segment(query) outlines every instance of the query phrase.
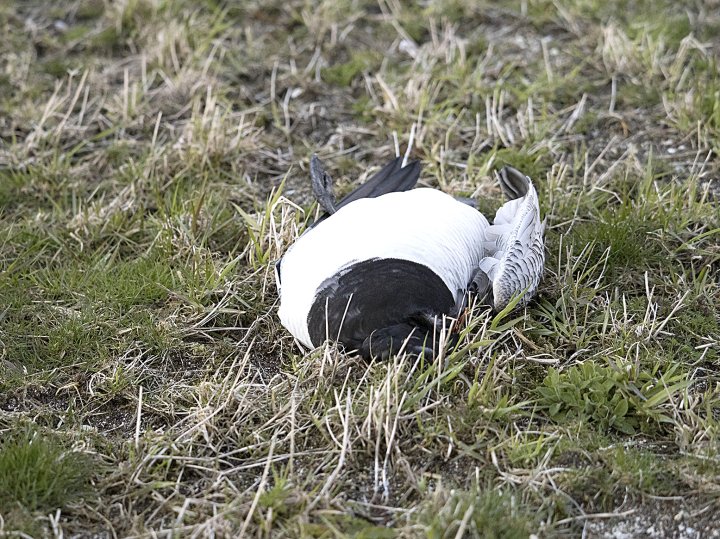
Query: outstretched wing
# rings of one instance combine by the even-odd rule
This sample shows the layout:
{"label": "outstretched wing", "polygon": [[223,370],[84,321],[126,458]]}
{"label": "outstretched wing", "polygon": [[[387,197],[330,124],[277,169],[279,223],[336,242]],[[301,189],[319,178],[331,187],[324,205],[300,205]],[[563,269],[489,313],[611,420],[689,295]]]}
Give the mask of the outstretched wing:
{"label": "outstretched wing", "polygon": [[493,224],[487,228],[484,246],[488,256],[480,262],[480,269],[486,273],[492,283],[494,308],[501,311],[517,295],[524,293],[519,305],[524,305],[534,296],[540,281],[544,266],[544,232],[545,224],[540,219],[540,215],[537,194],[530,178],[511,167],[505,167],[499,174],[500,183],[506,195],[513,198],[504,204],[497,212]]}

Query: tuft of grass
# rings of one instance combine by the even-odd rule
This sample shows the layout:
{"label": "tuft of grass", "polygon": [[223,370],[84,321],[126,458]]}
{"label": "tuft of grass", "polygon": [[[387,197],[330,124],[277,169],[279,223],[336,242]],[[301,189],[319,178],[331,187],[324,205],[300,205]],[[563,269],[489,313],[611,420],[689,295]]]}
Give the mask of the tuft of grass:
{"label": "tuft of grass", "polygon": [[468,491],[459,489],[447,490],[441,487],[424,505],[417,519],[423,530],[424,535],[431,539],[442,539],[467,535],[473,537],[485,537],[493,539],[515,539],[528,538],[539,526],[539,518],[518,500],[517,495],[511,491],[490,489]]}
{"label": "tuft of grass", "polygon": [[580,223],[573,232],[573,240],[583,244],[593,245],[593,251],[596,261],[603,259],[610,277],[618,277],[622,274],[630,278],[635,277],[651,265],[658,262],[662,257],[662,250],[651,233],[658,229],[652,221],[647,222],[634,216],[629,212],[616,212],[612,211],[606,214],[607,221],[591,223]]}
{"label": "tuft of grass", "polygon": [[91,482],[96,472],[93,461],[84,454],[66,449],[51,437],[44,437],[39,431],[26,430],[5,436],[0,445],[0,506],[8,509],[20,507],[30,511],[38,511],[48,512],[63,507],[93,493]]}

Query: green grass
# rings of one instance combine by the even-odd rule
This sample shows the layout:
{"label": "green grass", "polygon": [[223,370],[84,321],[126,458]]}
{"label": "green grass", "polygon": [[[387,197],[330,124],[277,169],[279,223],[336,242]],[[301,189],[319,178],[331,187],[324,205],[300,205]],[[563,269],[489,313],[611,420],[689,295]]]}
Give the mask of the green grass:
{"label": "green grass", "polygon": [[[256,2],[134,0],[112,3],[94,0],[30,1],[0,6],[0,479],[0,534],[48,535],[314,537],[472,537],[639,536],[652,526],[662,536],[712,535],[720,486],[719,303],[720,91],[715,44],[720,17],[702,2],[602,2],[591,0],[408,3],[376,0]],[[311,153],[323,155],[341,193],[349,191],[410,142],[412,156],[423,163],[422,183],[475,200],[491,216],[502,201],[493,171],[509,163],[534,177],[546,223],[546,269],[539,295],[525,310],[496,317],[477,311],[469,318],[457,348],[433,363],[402,357],[371,365],[328,346],[303,355],[278,320],[273,264],[316,215],[307,173]]]}
{"label": "green grass", "polygon": [[63,448],[56,440],[44,437],[42,433],[26,430],[5,437],[0,447],[0,503],[4,507],[10,509],[24,508],[30,511],[47,511],[63,507],[83,496],[91,493],[90,483],[94,467],[91,460],[84,454]]}
{"label": "green grass", "polygon": [[433,539],[452,537],[463,533],[495,539],[518,539],[528,537],[538,525],[540,515],[531,513],[529,507],[520,501],[516,492],[489,488],[485,490],[453,491],[448,492],[441,488],[434,496],[432,501],[422,508],[419,520],[427,526],[426,537]]}

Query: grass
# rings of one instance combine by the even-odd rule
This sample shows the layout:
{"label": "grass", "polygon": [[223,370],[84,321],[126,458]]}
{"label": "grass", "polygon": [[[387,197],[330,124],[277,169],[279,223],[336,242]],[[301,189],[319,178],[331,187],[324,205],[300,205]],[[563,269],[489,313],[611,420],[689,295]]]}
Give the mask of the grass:
{"label": "grass", "polygon": [[[717,68],[719,17],[706,1],[609,3],[592,0],[407,3],[385,0],[227,2],[66,0],[48,5],[40,0],[3,4],[0,13],[0,263],[0,535],[216,536],[227,537],[496,537],[633,536],[713,536],[720,495],[719,285],[720,187],[720,80]],[[423,161],[422,183],[477,200],[481,210],[492,214],[502,201],[492,171],[508,163],[533,176],[547,223],[547,267],[539,295],[525,310],[494,316],[473,312],[456,348],[432,363],[404,356],[371,365],[326,346],[303,356],[279,322],[272,264],[315,216],[307,165],[313,151],[322,155],[344,193],[410,144],[413,157]]]}
{"label": "grass", "polygon": [[22,528],[27,533],[34,535],[43,533],[43,526],[38,524],[34,519],[35,514],[51,511],[80,501],[83,497],[94,498],[95,494],[90,485],[98,467],[96,463],[83,452],[64,447],[58,440],[28,428],[20,428],[0,442],[0,504],[6,517],[12,526]]}

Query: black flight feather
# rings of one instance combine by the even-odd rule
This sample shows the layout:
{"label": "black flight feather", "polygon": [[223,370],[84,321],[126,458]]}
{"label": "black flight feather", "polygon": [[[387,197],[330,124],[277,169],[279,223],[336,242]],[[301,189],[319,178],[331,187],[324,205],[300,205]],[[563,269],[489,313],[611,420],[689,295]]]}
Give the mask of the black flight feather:
{"label": "black flight feather", "polygon": [[342,207],[356,200],[363,198],[375,198],[388,193],[406,191],[412,189],[417,182],[420,174],[421,166],[417,160],[402,167],[402,157],[397,157],[369,179],[341,200],[336,206],[336,208]]}
{"label": "black flight feather", "polygon": [[407,191],[415,186],[419,178],[421,166],[419,161],[414,161],[402,167],[403,157],[397,157],[386,165],[369,179],[346,196],[340,201],[336,203],[333,191],[332,180],[325,170],[324,165],[317,155],[313,155],[310,164],[311,176],[314,194],[320,206],[325,210],[326,214],[320,217],[311,227],[315,226],[344,206],[356,200],[363,198],[375,198],[388,193]]}

